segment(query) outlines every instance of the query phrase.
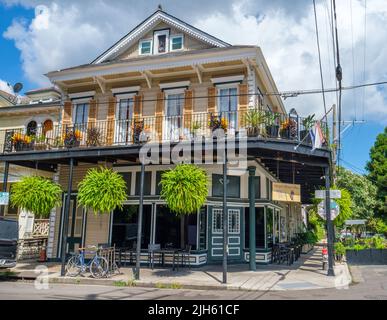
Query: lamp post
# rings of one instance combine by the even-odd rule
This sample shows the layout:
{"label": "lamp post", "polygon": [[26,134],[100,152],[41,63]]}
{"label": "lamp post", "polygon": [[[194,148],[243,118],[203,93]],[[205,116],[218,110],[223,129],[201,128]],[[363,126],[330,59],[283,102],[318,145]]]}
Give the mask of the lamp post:
{"label": "lamp post", "polygon": [[144,161],[142,161],[141,166],[140,187],[140,199],[138,217],[137,234],[136,255],[136,262],[135,279],[138,280],[140,279],[140,275],[141,253],[141,247],[142,229],[143,207],[144,188],[144,184],[145,168]]}

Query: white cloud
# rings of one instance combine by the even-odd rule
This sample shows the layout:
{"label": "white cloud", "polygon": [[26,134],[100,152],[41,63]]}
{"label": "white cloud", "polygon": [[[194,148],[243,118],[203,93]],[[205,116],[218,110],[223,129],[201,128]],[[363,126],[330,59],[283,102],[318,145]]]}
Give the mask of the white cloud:
{"label": "white cloud", "polygon": [[[209,1],[205,0],[177,2],[172,0],[160,1],[166,11],[232,44],[256,44],[262,48],[279,90],[312,89],[321,87],[320,81],[312,2],[305,0],[286,1],[282,0],[264,1],[243,0]],[[69,0],[65,1],[31,0],[0,0],[7,5],[39,6],[35,18],[31,21],[15,20],[3,35],[14,42],[21,53],[24,71],[29,80],[39,85],[47,85],[47,80],[42,74],[52,70],[87,63],[92,60],[155,10],[160,0],[153,0],[145,2],[117,0],[113,1]],[[337,2],[341,59],[344,77],[343,81],[345,86],[363,82],[364,0],[343,0]],[[366,69],[365,78],[366,82],[387,79],[387,33],[383,31],[387,22],[387,7],[377,0],[368,0]],[[325,87],[335,87],[333,60],[328,12],[329,0],[316,1],[317,6]],[[383,123],[387,123],[386,91],[374,87],[365,89],[364,110],[366,120],[376,120]],[[321,114],[323,110],[321,95],[307,95],[285,100],[287,108],[294,107],[302,114],[316,113]],[[362,117],[363,88],[355,91],[345,91],[343,95],[343,112],[346,118]],[[350,7],[352,2],[352,18],[355,74],[352,73],[352,39]],[[335,94],[327,94],[328,107],[335,102]]]}

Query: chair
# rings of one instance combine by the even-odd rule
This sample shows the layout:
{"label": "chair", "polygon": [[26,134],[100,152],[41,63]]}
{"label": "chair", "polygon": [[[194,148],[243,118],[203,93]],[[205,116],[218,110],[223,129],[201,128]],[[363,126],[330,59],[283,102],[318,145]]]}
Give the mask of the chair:
{"label": "chair", "polygon": [[185,266],[187,261],[188,261],[189,270],[191,268],[190,261],[191,245],[186,245],[184,250],[181,252],[182,262],[182,267],[184,267]]}
{"label": "chair", "polygon": [[[148,244],[148,264],[151,269],[155,268],[154,267],[155,255],[155,251],[161,249],[160,244]],[[158,258],[158,262],[160,265],[161,261],[161,256],[159,253]]]}

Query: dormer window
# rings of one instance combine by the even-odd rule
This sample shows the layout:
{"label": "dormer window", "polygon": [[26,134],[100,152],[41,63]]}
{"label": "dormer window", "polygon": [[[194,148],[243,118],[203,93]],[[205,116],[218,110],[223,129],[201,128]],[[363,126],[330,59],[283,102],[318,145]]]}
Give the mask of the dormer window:
{"label": "dormer window", "polygon": [[169,51],[169,29],[165,30],[159,30],[154,32],[154,44],[153,53],[156,54],[161,54],[165,53]]}
{"label": "dormer window", "polygon": [[176,36],[171,36],[171,51],[179,50],[183,49],[183,35],[174,35]]}
{"label": "dormer window", "polygon": [[139,47],[140,55],[144,55],[151,54],[152,52],[152,40],[148,39],[149,40],[141,40],[139,44]]}

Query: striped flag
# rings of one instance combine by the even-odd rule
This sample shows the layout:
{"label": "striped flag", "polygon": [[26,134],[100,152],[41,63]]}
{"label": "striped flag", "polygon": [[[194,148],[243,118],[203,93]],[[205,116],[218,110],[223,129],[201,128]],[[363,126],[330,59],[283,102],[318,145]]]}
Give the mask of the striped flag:
{"label": "striped flag", "polygon": [[321,148],[323,143],[325,142],[325,139],[319,121],[316,121],[315,125],[310,129],[310,133],[312,141],[312,151],[317,148]]}

